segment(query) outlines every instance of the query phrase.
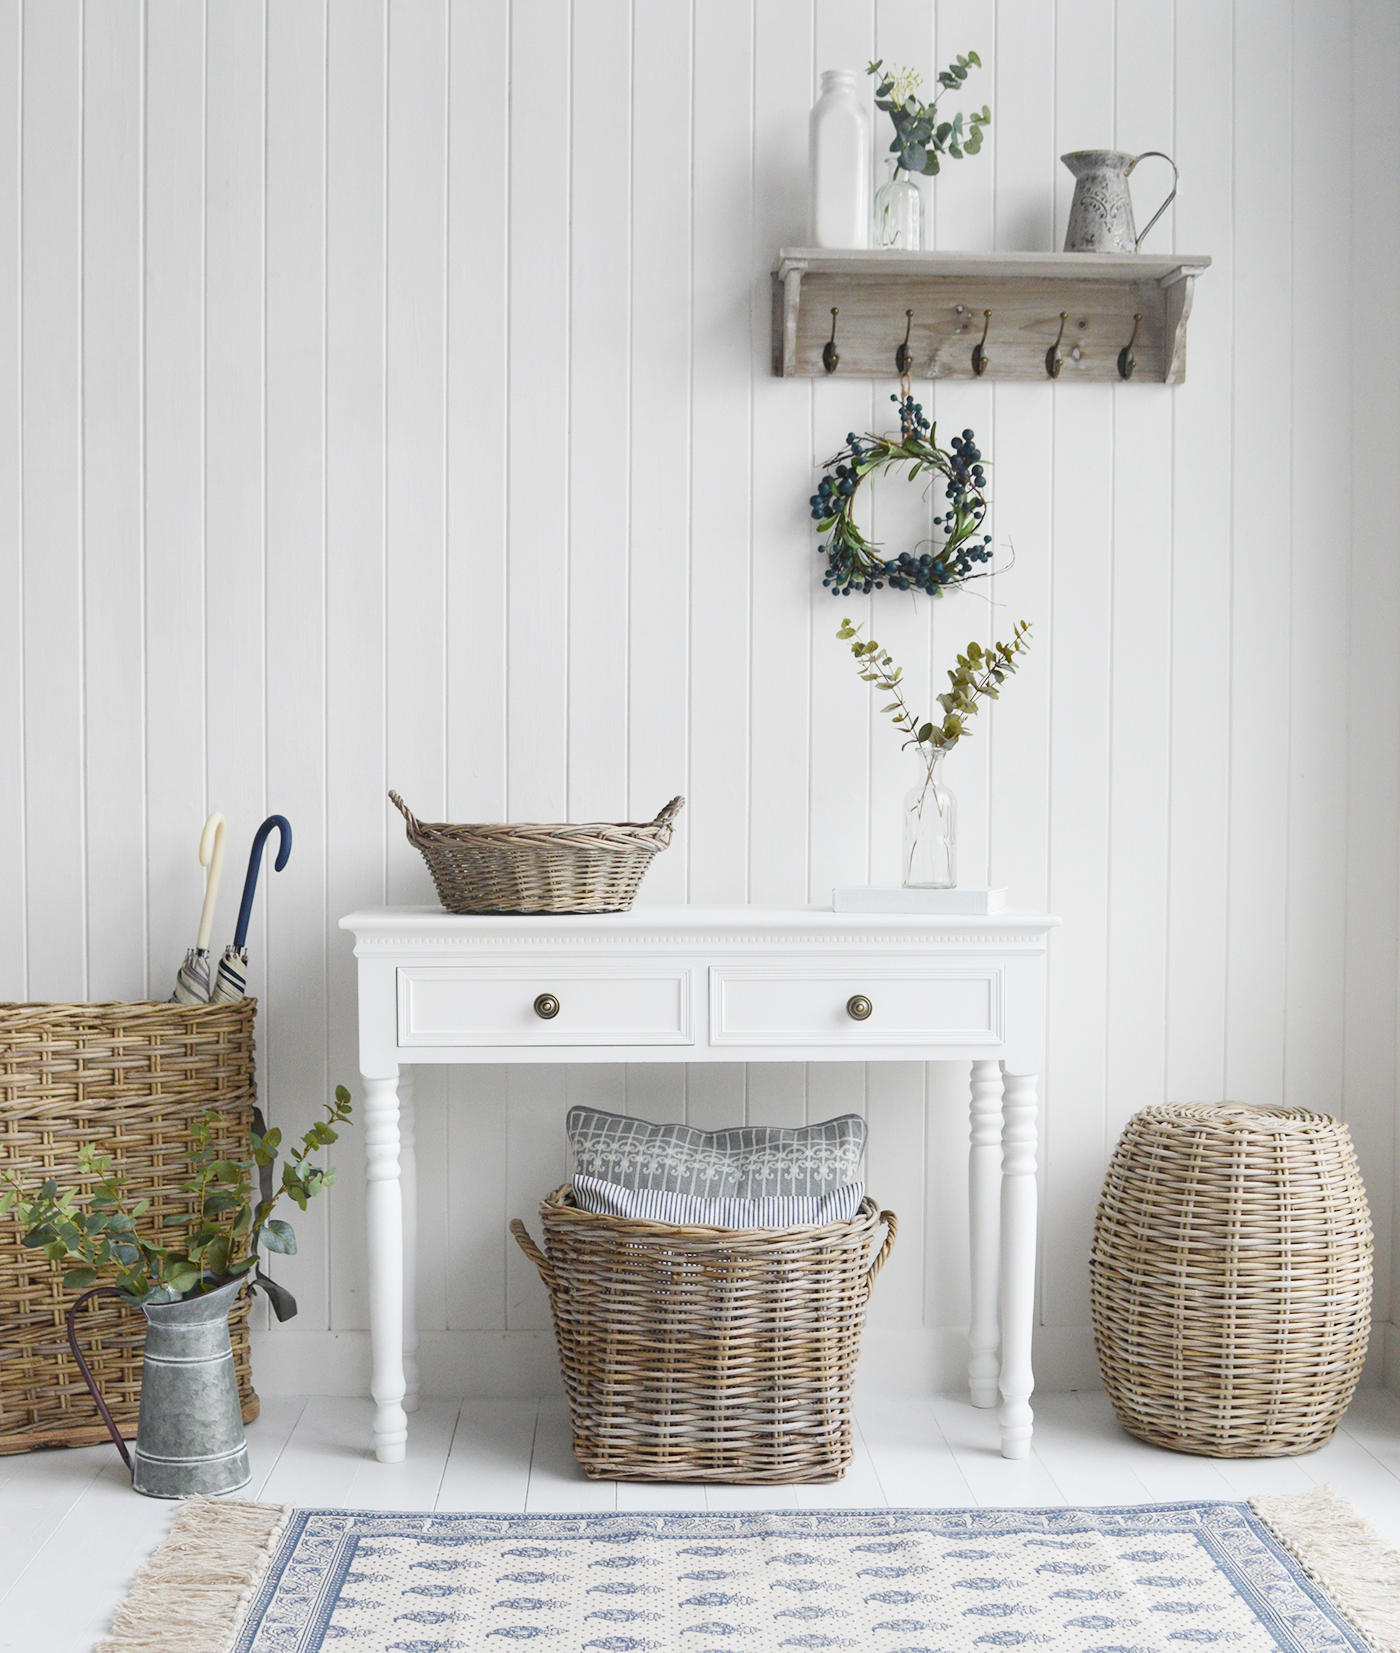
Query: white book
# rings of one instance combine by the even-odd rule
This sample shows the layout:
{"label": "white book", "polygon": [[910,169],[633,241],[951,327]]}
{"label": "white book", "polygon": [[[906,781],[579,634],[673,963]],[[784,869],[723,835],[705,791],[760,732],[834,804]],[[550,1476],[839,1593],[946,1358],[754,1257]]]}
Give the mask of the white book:
{"label": "white book", "polygon": [[1005,888],[958,887],[950,889],[856,886],[833,889],[833,911],[840,912],[882,913],[920,913],[962,915],[987,915],[1001,912],[1006,908],[1007,892]]}

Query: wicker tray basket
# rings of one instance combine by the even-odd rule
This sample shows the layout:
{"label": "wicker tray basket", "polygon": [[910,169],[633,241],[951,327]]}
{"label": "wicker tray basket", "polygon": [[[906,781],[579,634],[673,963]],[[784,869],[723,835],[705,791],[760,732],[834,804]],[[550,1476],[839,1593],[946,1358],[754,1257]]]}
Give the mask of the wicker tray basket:
{"label": "wicker tray basket", "polygon": [[[509,1225],[549,1290],[563,1378],[570,1405],[575,1456],[589,1477],[627,1480],[787,1483],[840,1479],[852,1460],[852,1387],[867,1299],[896,1239],[896,1217],[867,1198],[854,1218],[825,1225],[742,1231],[618,1218],[582,1212],[565,1185],[540,1205],[547,1257],[517,1219]],[[883,1223],[884,1243],[871,1261],[874,1239]]]}
{"label": "wicker tray basket", "polygon": [[1284,1456],[1313,1451],[1331,1438],[1361,1376],[1370,1327],[1373,1239],[1365,1192],[1347,1127],[1333,1118],[1304,1110],[1170,1104],[1145,1109],[1130,1120],[1109,1167],[1096,1220],[1091,1263],[1092,1315],[1104,1385],[1127,1432],[1159,1446],[1224,1458]]}
{"label": "wicker tray basket", "polygon": [[[187,1173],[191,1125],[213,1108],[225,1123],[221,1138],[232,1151],[251,1125],[255,1094],[253,1042],[256,1000],[234,1004],[191,1006],[150,1003],[84,1004],[0,1004],[0,1164],[31,1187],[47,1176],[76,1185],[78,1147],[87,1140],[101,1142],[133,1184],[151,1189],[151,1221],[188,1208],[188,1197],[166,1192]],[[12,1218],[0,1220],[0,1455],[46,1446],[95,1444],[109,1438],[68,1349],[63,1317],[73,1294],[64,1289],[62,1267],[21,1246],[21,1227]],[[78,1317],[80,1342],[102,1392],[123,1432],[134,1433],[137,1421],[145,1324],[141,1313],[106,1297],[90,1304]],[[246,1295],[241,1296],[230,1321],[244,1422],[259,1415],[249,1367]]]}
{"label": "wicker tray basket", "polygon": [[443,906],[450,912],[482,914],[505,913],[532,914],[622,912],[630,909],[653,854],[669,845],[684,798],[674,797],[651,823],[541,824],[452,824],[419,822],[396,792],[387,794],[406,819],[408,839],[423,855]]}

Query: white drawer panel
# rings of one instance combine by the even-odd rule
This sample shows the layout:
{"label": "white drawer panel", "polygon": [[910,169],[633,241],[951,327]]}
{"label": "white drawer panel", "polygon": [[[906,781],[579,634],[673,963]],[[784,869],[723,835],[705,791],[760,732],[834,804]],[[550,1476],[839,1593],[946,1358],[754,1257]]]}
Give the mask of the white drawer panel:
{"label": "white drawer panel", "polygon": [[[556,968],[535,964],[527,966],[415,966],[398,968],[398,1042],[401,1047],[662,1045],[693,1044],[690,1013],[692,972],[682,967],[629,970],[612,966],[594,970],[575,965]],[[557,1016],[543,1020],[533,1008],[539,995],[552,995],[559,1003]]]}
{"label": "white drawer panel", "polygon": [[[710,1044],[755,1046],[793,1044],[862,1046],[877,1045],[1000,1045],[1004,1040],[1003,975],[1001,965],[879,965],[825,962],[809,964],[778,963],[768,966],[714,966],[710,972]],[[854,1020],[846,1009],[849,999],[867,997],[873,1008],[865,1020]]]}

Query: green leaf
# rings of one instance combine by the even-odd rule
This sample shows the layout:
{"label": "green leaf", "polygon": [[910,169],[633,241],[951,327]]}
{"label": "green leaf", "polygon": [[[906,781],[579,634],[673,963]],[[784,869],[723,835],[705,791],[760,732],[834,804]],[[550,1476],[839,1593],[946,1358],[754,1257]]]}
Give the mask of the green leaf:
{"label": "green leaf", "polygon": [[96,1283],[99,1277],[96,1271],[90,1268],[81,1268],[68,1271],[64,1277],[64,1284],[69,1290],[80,1291],[87,1289]]}
{"label": "green leaf", "polygon": [[[261,1241],[269,1250],[285,1254],[295,1254],[297,1249],[295,1234],[289,1223],[276,1219],[268,1219],[263,1225],[260,1233]],[[297,1202],[302,1210],[306,1209],[304,1196]],[[299,1190],[289,1190],[295,1199]]]}
{"label": "green leaf", "polygon": [[337,1102],[344,1106],[350,1105],[352,1099],[349,1090],[342,1084],[338,1084],[335,1088],[334,1095]]}

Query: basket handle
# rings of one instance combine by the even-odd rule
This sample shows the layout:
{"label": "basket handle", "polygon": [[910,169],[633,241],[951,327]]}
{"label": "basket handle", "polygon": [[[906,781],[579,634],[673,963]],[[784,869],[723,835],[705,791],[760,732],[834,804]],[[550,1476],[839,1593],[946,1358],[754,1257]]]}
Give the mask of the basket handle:
{"label": "basket handle", "polygon": [[535,1265],[547,1290],[553,1293],[555,1285],[555,1277],[548,1261],[531,1237],[520,1219],[512,1219],[509,1225],[510,1231],[523,1251]]}
{"label": "basket handle", "polygon": [[649,825],[649,830],[656,832],[663,841],[663,847],[668,846],[675,821],[685,803],[684,795],[678,795],[668,802]]}
{"label": "basket handle", "polygon": [[879,1220],[886,1224],[887,1232],[883,1245],[866,1273],[864,1281],[867,1299],[872,1289],[875,1279],[881,1271],[893,1249],[897,1235],[898,1225],[896,1214],[888,1210],[879,1212]]}
{"label": "basket handle", "polygon": [[391,789],[387,794],[390,800],[402,814],[410,830],[414,832],[421,832],[421,824],[397,792]]}

